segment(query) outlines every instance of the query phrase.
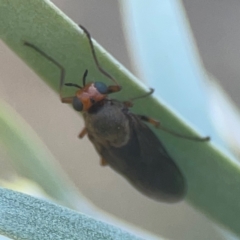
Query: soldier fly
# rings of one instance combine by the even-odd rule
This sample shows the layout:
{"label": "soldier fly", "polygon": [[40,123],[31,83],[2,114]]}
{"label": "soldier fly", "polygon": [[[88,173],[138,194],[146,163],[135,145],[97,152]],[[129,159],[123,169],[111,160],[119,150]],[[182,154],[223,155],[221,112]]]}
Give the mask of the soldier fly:
{"label": "soldier fly", "polygon": [[[101,82],[93,82],[87,83],[87,78],[88,70],[83,73],[82,86],[72,83],[64,83],[65,68],[51,57],[34,45],[28,42],[23,43],[27,46],[30,47],[46,58],[60,69],[60,98],[63,103],[72,104],[76,111],[82,112],[85,123],[85,126],[79,135],[79,139],[87,135],[101,157],[101,165],[110,167],[123,176],[139,191],[154,200],[168,202],[176,202],[183,199],[187,190],[187,184],[181,172],[160,141],[145,123],[146,122],[151,124],[158,128],[180,137],[196,141],[208,141],[209,137],[203,138],[183,136],[160,126],[159,122],[144,115],[137,115],[128,110],[133,106],[133,101],[140,98],[153,94],[153,89],[148,93],[142,96],[123,102],[108,98],[108,94],[119,92],[122,88],[112,76],[101,67],[97,58],[90,34],[83,26],[79,25],[85,34],[90,46],[91,53],[98,70],[115,84],[108,86]],[[77,88],[75,96],[69,97],[62,97],[62,91],[63,86],[68,86]]]}

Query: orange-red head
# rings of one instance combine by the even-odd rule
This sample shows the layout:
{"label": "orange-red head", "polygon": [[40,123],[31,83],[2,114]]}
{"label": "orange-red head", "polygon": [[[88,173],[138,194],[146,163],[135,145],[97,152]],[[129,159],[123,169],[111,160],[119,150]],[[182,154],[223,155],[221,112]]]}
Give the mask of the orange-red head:
{"label": "orange-red head", "polygon": [[76,111],[87,111],[96,103],[101,101],[106,98],[107,94],[109,93],[108,88],[104,83],[100,82],[93,82],[95,83],[91,83],[87,84],[82,88],[77,91],[75,97],[73,97],[72,105]]}

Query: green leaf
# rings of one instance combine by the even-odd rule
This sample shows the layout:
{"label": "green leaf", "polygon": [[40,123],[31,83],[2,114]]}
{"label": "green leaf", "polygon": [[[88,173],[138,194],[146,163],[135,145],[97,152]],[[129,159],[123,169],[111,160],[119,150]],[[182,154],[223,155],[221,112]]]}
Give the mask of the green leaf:
{"label": "green leaf", "polygon": [[[38,0],[33,1],[25,0],[0,0],[0,35],[7,45],[20,56],[57,92],[59,84],[59,69],[37,53],[23,45],[24,40],[33,43],[64,66],[66,70],[66,82],[78,83],[82,76],[84,71],[88,68],[89,74],[88,79],[109,82],[107,83],[111,84],[110,80],[101,75],[94,64],[86,38],[82,32],[76,25],[48,1]],[[188,185],[188,192],[186,199],[197,208],[216,221],[240,236],[240,230],[239,226],[240,218],[240,170],[239,165],[234,160],[227,156],[212,143],[199,143],[174,137],[154,128],[153,130],[161,140],[172,157],[176,162],[186,178]],[[197,133],[185,122],[173,113],[169,108],[154,97],[150,97],[135,102],[133,111],[142,114],[161,120],[162,125],[184,134],[193,135]],[[127,70],[118,63],[97,44],[95,44],[99,60],[104,68],[118,80],[119,84],[123,86],[123,90],[114,96],[119,99],[126,99],[143,94],[146,91]],[[73,95],[67,88],[63,95],[69,96]]]}
{"label": "green leaf", "polygon": [[15,168],[20,175],[32,180],[39,184],[48,195],[49,196],[60,203],[68,207],[76,209],[83,208],[90,214],[94,211],[90,203],[88,203],[86,199],[78,193],[76,189],[70,182],[50,152],[27,123],[9,106],[1,100],[0,103],[0,131],[1,135],[0,139],[1,145],[6,151],[10,157]]}
{"label": "green leaf", "polygon": [[34,240],[51,240],[70,239],[75,240],[84,239],[89,240],[104,239],[108,240],[119,239],[128,240],[141,239],[108,224],[95,220],[94,219],[78,213],[67,208],[56,205],[43,200],[37,199],[27,195],[9,190],[0,188],[0,234],[2,234],[13,239],[21,240],[25,239]]}

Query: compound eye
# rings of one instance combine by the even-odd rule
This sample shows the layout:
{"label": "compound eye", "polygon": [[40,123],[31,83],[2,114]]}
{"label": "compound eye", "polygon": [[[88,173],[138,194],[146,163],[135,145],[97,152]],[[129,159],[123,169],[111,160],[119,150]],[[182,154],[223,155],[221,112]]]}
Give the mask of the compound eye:
{"label": "compound eye", "polygon": [[83,109],[83,105],[81,101],[80,102],[79,98],[76,97],[76,95],[74,98],[73,96],[73,101],[72,102],[73,108],[77,111],[82,111]]}
{"label": "compound eye", "polygon": [[94,85],[96,89],[97,89],[99,93],[103,94],[107,94],[108,92],[108,88],[104,83],[100,82],[95,82]]}

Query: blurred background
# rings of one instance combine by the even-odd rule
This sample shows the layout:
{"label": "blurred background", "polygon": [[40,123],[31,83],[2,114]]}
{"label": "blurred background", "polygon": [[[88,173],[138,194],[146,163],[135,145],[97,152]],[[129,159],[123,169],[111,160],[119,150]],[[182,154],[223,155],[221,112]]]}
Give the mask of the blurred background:
{"label": "blurred background", "polygon": [[[1,73],[0,90],[1,98],[10,104],[26,121],[37,133],[42,140],[51,151],[62,167],[81,192],[85,196],[95,205],[101,209],[134,225],[158,235],[171,239],[187,240],[194,239],[226,239],[219,231],[217,227],[208,219],[185,202],[173,205],[164,204],[155,202],[143,196],[130,186],[125,180],[110,169],[99,167],[99,157],[87,139],[79,140],[77,136],[83,127],[83,122],[71,108],[61,104],[57,95],[37,77],[35,73],[0,41],[0,69]],[[236,105],[240,106],[239,90],[240,86],[240,70],[239,66],[240,58],[240,5],[239,1],[233,0],[224,1],[208,0],[197,1],[191,0],[184,0],[183,5],[201,57],[206,70],[218,79],[218,83],[222,86]],[[123,25],[122,19],[125,12],[118,1],[104,0],[106,1],[90,0],[86,1],[80,0],[56,0],[51,1],[74,21],[81,24],[87,28],[95,39],[120,62],[141,79],[147,83],[147,77],[142,75],[142,70],[134,59],[134,51],[128,51],[132,44],[129,36],[135,33],[127,34],[125,28],[131,21],[129,16]],[[10,181],[14,172],[9,157],[3,150],[0,154],[0,177]]]}

